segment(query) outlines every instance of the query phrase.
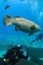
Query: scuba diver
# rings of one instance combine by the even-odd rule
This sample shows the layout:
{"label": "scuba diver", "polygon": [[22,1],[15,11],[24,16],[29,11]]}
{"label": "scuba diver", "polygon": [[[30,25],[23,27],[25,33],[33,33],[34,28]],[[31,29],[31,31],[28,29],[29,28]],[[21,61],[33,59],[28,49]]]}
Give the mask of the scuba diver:
{"label": "scuba diver", "polygon": [[21,58],[28,59],[28,47],[27,50],[27,55],[25,57],[23,53],[24,53],[22,50],[23,46],[21,45],[17,45],[19,46],[11,46],[7,52],[4,56],[3,60],[5,64],[3,65],[8,65],[10,62],[11,65],[15,65]]}

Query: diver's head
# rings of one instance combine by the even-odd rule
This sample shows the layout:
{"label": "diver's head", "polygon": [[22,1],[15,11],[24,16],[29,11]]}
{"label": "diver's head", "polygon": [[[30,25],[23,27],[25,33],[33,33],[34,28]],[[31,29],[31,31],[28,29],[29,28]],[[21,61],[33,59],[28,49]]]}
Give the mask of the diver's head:
{"label": "diver's head", "polygon": [[18,45],[18,46],[21,50],[23,47],[22,45]]}

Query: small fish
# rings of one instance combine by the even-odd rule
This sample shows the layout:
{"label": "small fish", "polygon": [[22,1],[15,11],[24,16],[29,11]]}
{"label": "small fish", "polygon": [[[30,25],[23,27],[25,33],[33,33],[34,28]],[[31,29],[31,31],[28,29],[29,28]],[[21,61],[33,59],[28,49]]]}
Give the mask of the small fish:
{"label": "small fish", "polygon": [[7,9],[11,6],[8,5],[4,8]]}
{"label": "small fish", "polygon": [[43,34],[41,32],[37,37],[37,38],[32,41],[31,44],[36,41],[39,40],[41,40],[43,38]]}
{"label": "small fish", "polygon": [[33,22],[29,20],[22,18],[18,16],[16,16],[13,18],[9,17],[11,16],[6,15],[4,18],[4,25],[6,25],[7,26],[12,24],[15,25],[15,30],[18,31],[19,31],[19,30],[23,32],[28,33],[29,36],[36,32],[40,31],[41,30],[40,26]]}

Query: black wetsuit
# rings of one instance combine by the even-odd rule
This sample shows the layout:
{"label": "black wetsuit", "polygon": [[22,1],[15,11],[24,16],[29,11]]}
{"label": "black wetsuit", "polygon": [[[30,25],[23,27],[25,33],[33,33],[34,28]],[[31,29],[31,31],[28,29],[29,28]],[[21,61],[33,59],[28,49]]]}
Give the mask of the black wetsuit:
{"label": "black wetsuit", "polygon": [[[27,55],[25,57],[22,52],[21,50],[20,52],[20,48],[16,47],[15,48],[9,49],[4,57],[4,58],[9,59],[9,63],[10,61],[12,65],[14,65],[20,60],[18,59],[25,58],[23,59],[28,59],[28,49],[27,51]],[[16,50],[16,55],[14,55],[14,54]]]}

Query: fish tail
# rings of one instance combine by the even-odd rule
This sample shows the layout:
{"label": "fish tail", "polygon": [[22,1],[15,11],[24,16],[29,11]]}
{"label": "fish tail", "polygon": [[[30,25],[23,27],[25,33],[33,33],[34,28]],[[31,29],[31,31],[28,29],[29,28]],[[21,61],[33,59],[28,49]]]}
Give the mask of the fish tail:
{"label": "fish tail", "polygon": [[12,20],[10,16],[6,15],[4,18],[4,25],[10,25],[12,22]]}

